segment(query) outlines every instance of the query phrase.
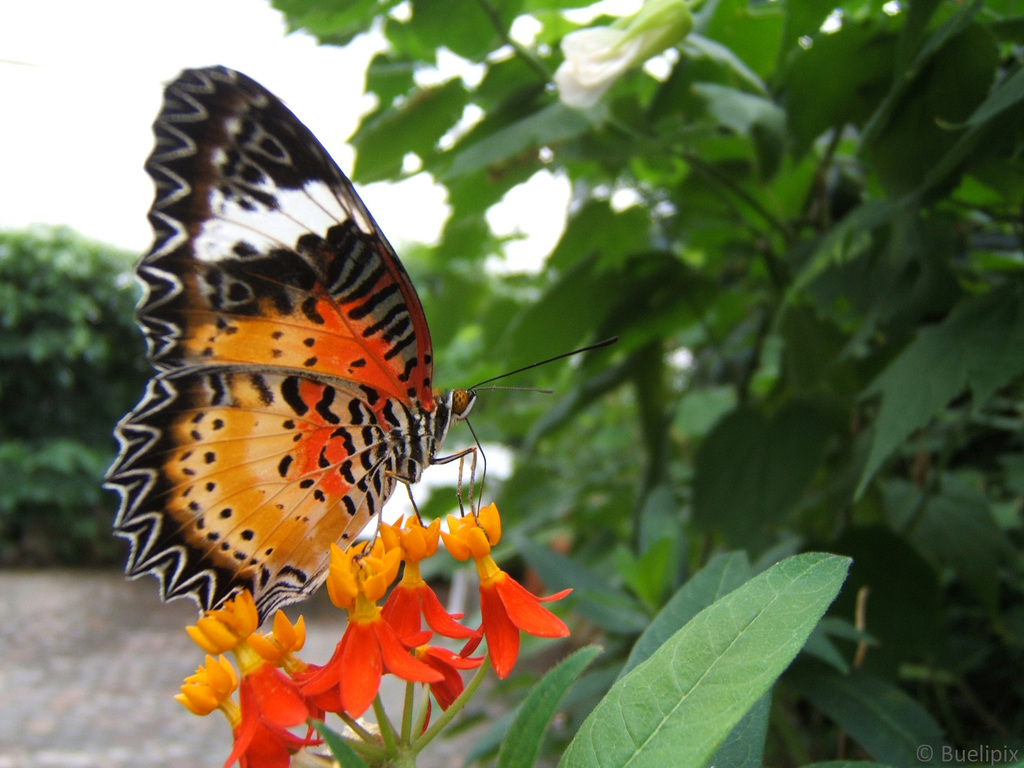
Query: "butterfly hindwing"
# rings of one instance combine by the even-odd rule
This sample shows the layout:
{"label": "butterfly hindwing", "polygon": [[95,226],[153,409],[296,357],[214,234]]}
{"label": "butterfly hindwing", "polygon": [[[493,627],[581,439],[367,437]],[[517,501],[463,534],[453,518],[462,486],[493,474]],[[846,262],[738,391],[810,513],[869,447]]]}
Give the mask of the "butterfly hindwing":
{"label": "butterfly hindwing", "polygon": [[200,590],[208,604],[215,605],[240,587],[250,588],[260,606],[293,601],[316,589],[326,565],[330,542],[348,542],[376,512],[394,488],[392,426],[380,423],[370,405],[380,395],[368,387],[339,388],[296,375],[253,373],[214,368],[176,371],[153,379],[146,397],[121,432],[139,437],[123,455],[119,475],[132,516],[120,525],[133,540],[128,572],[163,571],[164,589],[168,598]]}
{"label": "butterfly hindwing", "polygon": [[277,98],[246,76],[223,68],[188,70],[166,89],[163,108],[154,126],[156,146],[146,165],[157,189],[150,215],[156,241],[135,270],[146,291],[137,313],[157,372],[140,403],[117,427],[121,452],[108,474],[108,484],[122,495],[114,532],[129,540],[128,575],[155,574],[165,599],[188,596],[211,609],[242,587],[253,591],[262,618],[280,605],[307,596],[325,577],[330,542],[348,542],[378,513],[399,479],[414,482],[433,458],[452,418],[445,401],[431,394],[431,343],[422,308],[404,268],[347,180],[314,137]]}

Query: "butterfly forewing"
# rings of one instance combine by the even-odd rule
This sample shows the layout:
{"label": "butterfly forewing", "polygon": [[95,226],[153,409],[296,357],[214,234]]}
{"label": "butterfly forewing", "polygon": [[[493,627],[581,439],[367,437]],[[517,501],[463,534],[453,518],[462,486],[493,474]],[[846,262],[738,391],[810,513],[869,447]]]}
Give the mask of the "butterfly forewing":
{"label": "butterfly forewing", "polygon": [[137,269],[149,292],[140,312],[155,366],[169,368],[208,361],[298,365],[311,361],[318,372],[348,377],[358,367],[359,376],[393,397],[431,402],[431,341],[420,303],[401,263],[347,180],[316,139],[275,96],[242,74],[218,68],[185,72],[166,92],[163,110],[154,125],[157,145],[146,166],[158,189],[149,217],[156,233],[156,244]]}
{"label": "butterfly forewing", "polygon": [[158,190],[149,216],[156,234],[154,246],[136,268],[146,292],[138,313],[157,373],[141,402],[117,427],[122,450],[107,478],[123,498],[114,529],[130,541],[129,575],[155,574],[164,597],[192,596],[204,608],[214,607],[240,588],[253,590],[262,617],[281,604],[306,596],[323,580],[330,543],[350,540],[379,511],[398,478],[416,480],[446,432],[450,414],[431,394],[431,345],[423,311],[406,272],[349,183],[314,137],[277,98],[244,75],[221,68],[186,71],[167,88],[163,108],[154,126],[157,144],[146,166]]}

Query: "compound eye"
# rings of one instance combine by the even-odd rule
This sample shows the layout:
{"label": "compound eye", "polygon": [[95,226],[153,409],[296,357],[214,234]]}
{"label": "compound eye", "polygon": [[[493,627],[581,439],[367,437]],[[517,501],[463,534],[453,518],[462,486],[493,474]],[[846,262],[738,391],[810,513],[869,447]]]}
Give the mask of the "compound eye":
{"label": "compound eye", "polygon": [[452,391],[451,400],[451,407],[453,415],[460,417],[466,416],[475,401],[476,393],[470,390],[460,389],[456,389]]}

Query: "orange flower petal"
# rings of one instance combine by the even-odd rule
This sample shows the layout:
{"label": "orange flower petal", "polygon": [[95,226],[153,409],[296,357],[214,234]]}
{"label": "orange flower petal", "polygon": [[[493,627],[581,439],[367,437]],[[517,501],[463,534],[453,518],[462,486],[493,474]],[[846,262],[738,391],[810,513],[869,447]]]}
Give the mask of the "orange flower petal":
{"label": "orange flower petal", "polygon": [[488,587],[481,586],[480,591],[483,634],[487,641],[488,654],[495,672],[500,679],[506,678],[513,668],[518,656],[520,640],[519,630],[509,617],[504,604],[496,589],[492,586]]}
{"label": "orange flower petal", "polygon": [[242,679],[241,687],[248,688],[262,719],[275,725],[285,728],[304,722],[310,715],[307,707],[294,682],[277,669],[266,663],[255,672]]}
{"label": "orange flower petal", "polygon": [[395,525],[384,523],[381,524],[379,532],[380,538],[384,543],[386,550],[392,550],[401,546],[401,536],[398,528],[401,524],[402,520],[398,520]]}
{"label": "orange flower petal", "polygon": [[419,607],[429,627],[435,632],[446,637],[456,639],[465,639],[474,635],[475,631],[468,628],[457,622],[454,617],[445,610],[433,590],[425,583],[418,589]]}
{"label": "orange flower petal", "polygon": [[377,695],[383,671],[381,652],[374,629],[377,622],[370,624],[351,622],[345,630],[345,643],[339,658],[338,671],[340,679],[340,696],[345,712],[354,717],[359,717],[365,712]]}
{"label": "orange flower petal", "polygon": [[556,616],[539,604],[540,600],[505,573],[505,578],[495,580],[494,588],[499,596],[510,621],[517,627],[537,637],[563,637],[571,634],[566,625]]}
{"label": "orange flower petal", "polygon": [[477,520],[478,524],[486,533],[491,546],[496,546],[500,541],[502,531],[500,517],[496,505],[492,503],[479,510],[477,514]]}
{"label": "orange flower petal", "polygon": [[471,554],[469,546],[459,535],[454,532],[449,533],[441,532],[441,536],[447,550],[451,556],[457,560],[464,561],[470,558]]}
{"label": "orange flower petal", "polygon": [[[335,650],[328,662],[321,667],[311,667],[306,671],[297,676],[301,683],[301,693],[306,696],[318,696],[339,685],[339,669],[342,656],[348,635],[346,633],[336,645]],[[330,709],[327,711],[339,711]]]}
{"label": "orange flower petal", "polygon": [[489,555],[491,551],[491,544],[484,530],[478,527],[473,527],[465,531],[464,538],[469,547],[474,559],[482,558]]}
{"label": "orange flower petal", "polygon": [[379,643],[379,648],[388,671],[407,681],[414,682],[438,682],[441,678],[441,674],[413,656],[407,647],[403,645],[392,627],[384,621],[380,621],[373,626],[373,630]]}
{"label": "orange flower petal", "polygon": [[[464,682],[453,660],[468,661],[445,649],[427,646],[417,649],[417,657],[442,675],[442,681],[430,684],[430,690],[436,700],[443,710],[447,710],[464,689]],[[477,666],[483,660],[476,660]],[[463,666],[461,668],[472,668]]]}
{"label": "orange flower petal", "polygon": [[400,638],[405,638],[421,631],[420,611],[420,599],[416,590],[399,583],[391,593],[381,611],[382,618],[392,626]]}

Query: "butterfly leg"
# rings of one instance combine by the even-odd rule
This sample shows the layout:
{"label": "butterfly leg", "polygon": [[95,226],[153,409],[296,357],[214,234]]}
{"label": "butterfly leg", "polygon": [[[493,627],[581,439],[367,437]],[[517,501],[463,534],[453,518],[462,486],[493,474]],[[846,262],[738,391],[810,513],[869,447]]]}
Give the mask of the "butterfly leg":
{"label": "butterfly leg", "polygon": [[410,502],[414,512],[421,526],[425,526],[422,516],[415,501],[412,490],[412,484],[407,482],[405,484]]}
{"label": "butterfly leg", "polygon": [[[467,456],[470,456],[470,479],[468,497],[470,512],[475,515],[476,511],[474,504],[475,474],[478,454],[483,455],[477,446],[472,446],[448,456],[433,459],[432,464],[446,464],[456,460],[459,460],[459,467],[457,489],[457,498],[461,515],[465,516],[465,505],[463,495],[464,464]],[[484,467],[486,467],[486,457],[484,457]]]}

